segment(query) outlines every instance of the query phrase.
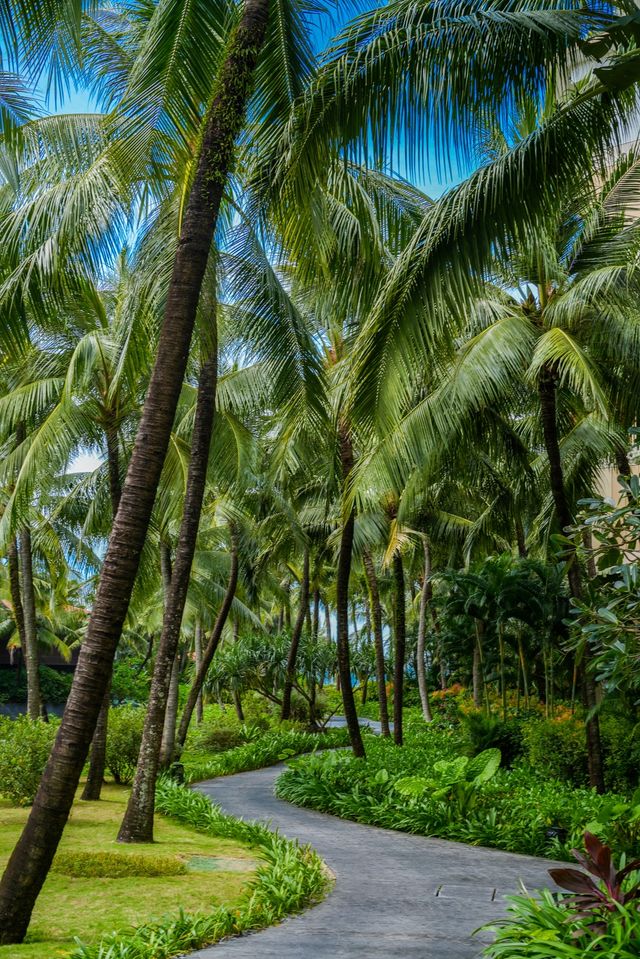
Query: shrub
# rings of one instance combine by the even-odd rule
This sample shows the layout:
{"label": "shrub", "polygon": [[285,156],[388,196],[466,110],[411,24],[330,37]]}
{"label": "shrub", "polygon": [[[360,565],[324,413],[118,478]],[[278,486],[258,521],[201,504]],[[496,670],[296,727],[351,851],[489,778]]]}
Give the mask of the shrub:
{"label": "shrub", "polygon": [[558,899],[548,890],[543,890],[537,898],[530,896],[506,897],[509,903],[508,918],[485,928],[496,933],[496,941],[483,950],[484,959],[584,959],[585,955],[607,959],[637,959],[640,936],[640,912],[634,903],[628,906],[619,905],[616,911],[608,919],[605,930],[594,933],[590,930],[591,920],[577,915],[562,899]]}
{"label": "shrub", "polygon": [[116,783],[123,784],[128,784],[132,781],[136,765],[141,742],[145,713],[143,709],[133,706],[119,706],[111,708],[109,712],[106,754],[106,765],[113,776]]}
{"label": "shrub", "polygon": [[180,875],[186,873],[186,864],[175,856],[147,856],[136,853],[127,854],[104,852],[97,853],[63,851],[56,855],[51,870],[54,873],[74,878],[113,878],[136,877],[158,877]]}
{"label": "shrub", "polygon": [[524,750],[523,735],[521,725],[517,720],[511,719],[506,721],[494,716],[487,716],[479,712],[471,712],[464,717],[463,722],[469,741],[471,755],[473,756],[490,748],[497,748],[501,751],[503,765],[510,768],[516,759],[520,757]]}
{"label": "shrub", "polygon": [[523,735],[527,758],[530,765],[546,777],[570,782],[577,786],[585,786],[588,780],[584,722],[572,717],[530,721],[523,725]]}
{"label": "shrub", "polygon": [[130,702],[145,702],[148,698],[150,681],[148,672],[142,661],[137,659],[124,659],[115,661],[113,670],[111,691],[112,697],[118,703]]}
{"label": "shrub", "polygon": [[633,791],[640,785],[640,742],[638,738],[638,724],[622,716],[603,714],[600,719],[600,724],[603,748],[605,769],[605,778],[608,790]]}
{"label": "shrub", "polygon": [[195,727],[189,735],[188,748],[198,751],[218,753],[237,747],[246,741],[239,726],[214,726],[203,723],[199,726]]}
{"label": "shrub", "polygon": [[55,737],[57,724],[33,721],[24,715],[14,720],[0,718],[0,790],[3,796],[16,805],[30,805],[33,801]]}
{"label": "shrub", "polygon": [[[73,678],[72,674],[58,671],[46,666],[39,666],[41,692],[45,702],[54,705],[61,705],[66,702]],[[6,702],[22,704],[27,702],[27,688],[26,671],[22,669],[2,669],[0,673],[0,702]]]}

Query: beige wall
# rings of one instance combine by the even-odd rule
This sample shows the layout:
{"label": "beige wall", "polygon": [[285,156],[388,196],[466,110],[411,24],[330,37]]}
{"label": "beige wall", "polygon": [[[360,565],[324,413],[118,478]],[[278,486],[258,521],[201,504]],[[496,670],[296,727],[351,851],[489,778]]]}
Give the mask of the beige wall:
{"label": "beige wall", "polygon": [[[620,488],[617,480],[618,472],[614,467],[605,467],[600,470],[595,492],[600,495],[617,503],[620,496]],[[635,475],[640,475],[640,466],[632,465],[632,473]]]}

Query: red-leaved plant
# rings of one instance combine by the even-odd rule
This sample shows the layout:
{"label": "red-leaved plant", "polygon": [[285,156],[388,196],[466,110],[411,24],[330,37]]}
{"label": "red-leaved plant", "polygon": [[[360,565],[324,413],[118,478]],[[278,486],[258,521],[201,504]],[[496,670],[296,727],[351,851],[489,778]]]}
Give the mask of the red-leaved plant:
{"label": "red-leaved plant", "polygon": [[573,906],[577,916],[600,920],[588,927],[594,932],[602,930],[605,926],[606,914],[616,912],[617,904],[626,905],[640,899],[640,879],[633,883],[625,882],[631,873],[640,869],[640,858],[627,864],[621,869],[616,868],[612,858],[611,849],[593,834],[586,832],[584,836],[585,855],[574,848],[571,853],[586,872],[571,868],[550,869],[549,873],[558,886],[574,894],[564,900]]}

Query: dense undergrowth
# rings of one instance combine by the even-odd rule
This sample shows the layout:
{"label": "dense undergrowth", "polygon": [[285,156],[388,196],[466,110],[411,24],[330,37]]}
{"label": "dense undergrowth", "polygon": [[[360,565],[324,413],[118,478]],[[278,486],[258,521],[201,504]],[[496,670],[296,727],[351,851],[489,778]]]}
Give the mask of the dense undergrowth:
{"label": "dense undergrowth", "polygon": [[[625,796],[598,796],[592,791],[553,779],[546,780],[526,765],[516,763],[512,769],[501,768],[479,783],[465,769],[465,756],[470,750],[468,738],[461,727],[447,730],[414,723],[409,725],[404,748],[398,749],[391,741],[372,737],[367,742],[367,759],[361,760],[346,752],[307,756],[294,759],[275,785],[278,796],[288,801],[368,824],[556,859],[569,857],[571,848],[579,844],[586,825],[594,823],[614,803],[625,805]],[[601,831],[614,848],[635,843],[611,824],[603,823]]]}
{"label": "dense undergrowth", "polygon": [[291,729],[280,731],[276,729],[259,735],[256,739],[220,753],[207,755],[194,752],[184,756],[185,780],[190,783],[265,767],[298,755],[318,750],[334,749],[347,746],[349,742],[348,731],[344,729],[332,729],[320,734]]}

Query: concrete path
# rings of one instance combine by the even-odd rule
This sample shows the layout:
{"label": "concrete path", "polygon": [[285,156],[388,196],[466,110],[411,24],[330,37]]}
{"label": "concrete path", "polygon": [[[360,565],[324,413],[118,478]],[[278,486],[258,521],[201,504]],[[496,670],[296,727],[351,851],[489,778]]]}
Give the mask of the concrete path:
{"label": "concrete path", "polygon": [[490,935],[470,936],[475,928],[504,914],[503,895],[518,891],[521,879],[529,889],[551,884],[547,872],[552,863],[543,860],[365,826],[294,806],[274,798],[273,784],[283,769],[282,765],[205,782],[196,787],[231,814],[248,819],[267,820],[284,834],[314,847],[337,877],[332,893],[319,905],[272,928],[198,951],[190,959],[396,959],[469,959],[479,956]]}

